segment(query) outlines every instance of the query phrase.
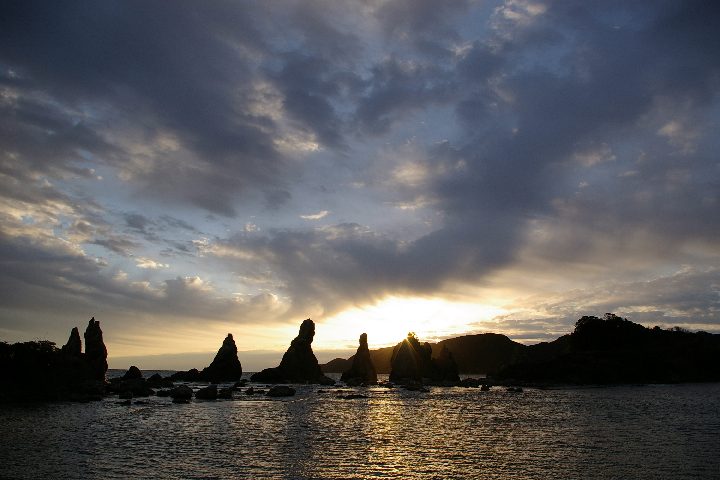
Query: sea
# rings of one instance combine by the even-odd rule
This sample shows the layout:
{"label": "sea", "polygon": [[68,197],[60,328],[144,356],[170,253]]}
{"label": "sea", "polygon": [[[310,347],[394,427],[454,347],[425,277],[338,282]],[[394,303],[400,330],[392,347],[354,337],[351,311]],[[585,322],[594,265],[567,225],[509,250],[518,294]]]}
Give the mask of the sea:
{"label": "sea", "polygon": [[[122,406],[116,396],[92,403],[62,403],[0,406],[0,479],[367,479],[372,478],[587,479],[720,479],[720,384],[641,385],[588,388],[525,389],[521,392],[509,392],[499,386],[491,389],[430,387],[429,393],[382,387],[358,388],[299,385],[294,397],[274,398],[237,392],[233,400],[193,401],[188,404],[173,404],[169,398],[151,397]],[[344,399],[349,394],[363,395],[367,398]]]}

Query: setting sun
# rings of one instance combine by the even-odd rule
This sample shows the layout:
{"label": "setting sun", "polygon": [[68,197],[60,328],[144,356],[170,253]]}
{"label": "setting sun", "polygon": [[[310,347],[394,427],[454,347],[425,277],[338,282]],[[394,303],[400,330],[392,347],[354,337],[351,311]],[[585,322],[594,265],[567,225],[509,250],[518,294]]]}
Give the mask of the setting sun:
{"label": "setting sun", "polygon": [[505,312],[500,307],[478,303],[454,302],[437,298],[407,297],[389,297],[375,304],[348,309],[324,321],[316,333],[315,348],[337,348],[341,345],[349,347],[356,347],[358,336],[363,332],[367,333],[371,348],[393,345],[403,339],[410,331],[415,332],[422,341],[430,341],[449,336],[486,330],[482,324]]}

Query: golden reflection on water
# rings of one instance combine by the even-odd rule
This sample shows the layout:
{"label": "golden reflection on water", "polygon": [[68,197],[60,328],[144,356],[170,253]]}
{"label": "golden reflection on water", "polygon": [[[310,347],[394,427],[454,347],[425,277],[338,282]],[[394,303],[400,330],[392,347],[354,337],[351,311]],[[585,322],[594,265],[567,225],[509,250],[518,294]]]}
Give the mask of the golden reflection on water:
{"label": "golden reflection on water", "polygon": [[0,408],[0,478],[87,478],[91,479],[166,478],[481,478],[493,479],[572,478],[608,479],[617,478],[679,479],[717,477],[719,472],[720,384],[692,386],[638,387],[544,391],[528,389],[517,395],[498,388],[486,393],[478,389],[434,388],[428,393],[379,388],[343,390],[364,394],[370,398],[340,399],[335,389],[299,385],[296,397],[280,399],[239,396],[235,401],[195,402],[185,405],[172,405],[167,398],[150,397],[143,405],[118,406],[115,398],[92,404],[57,404],[31,408]]}

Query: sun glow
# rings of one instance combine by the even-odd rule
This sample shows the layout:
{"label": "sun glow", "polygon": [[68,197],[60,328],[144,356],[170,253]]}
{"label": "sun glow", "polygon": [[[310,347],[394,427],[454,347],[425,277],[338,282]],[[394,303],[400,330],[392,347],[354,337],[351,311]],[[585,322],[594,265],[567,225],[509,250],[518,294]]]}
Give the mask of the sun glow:
{"label": "sun glow", "polygon": [[375,304],[349,309],[325,320],[316,330],[314,348],[356,348],[359,335],[364,332],[368,334],[368,340],[371,348],[393,345],[405,338],[408,332],[414,332],[423,341],[432,341],[449,336],[459,335],[488,330],[483,325],[506,311],[502,308],[482,303],[454,302],[437,298],[405,297],[389,297]]}

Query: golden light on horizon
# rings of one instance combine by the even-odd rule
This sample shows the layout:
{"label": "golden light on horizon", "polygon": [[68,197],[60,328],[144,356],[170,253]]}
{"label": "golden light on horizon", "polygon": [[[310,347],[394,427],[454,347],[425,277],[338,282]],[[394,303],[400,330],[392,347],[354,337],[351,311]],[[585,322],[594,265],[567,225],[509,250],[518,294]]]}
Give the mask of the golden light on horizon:
{"label": "golden light on horizon", "polygon": [[316,329],[314,348],[353,348],[357,346],[359,334],[368,333],[368,341],[371,349],[396,344],[412,331],[423,341],[431,341],[443,337],[460,335],[484,330],[483,323],[490,322],[493,318],[506,312],[502,307],[482,303],[456,302],[438,298],[408,297],[389,297],[375,304],[348,309],[323,321]]}

